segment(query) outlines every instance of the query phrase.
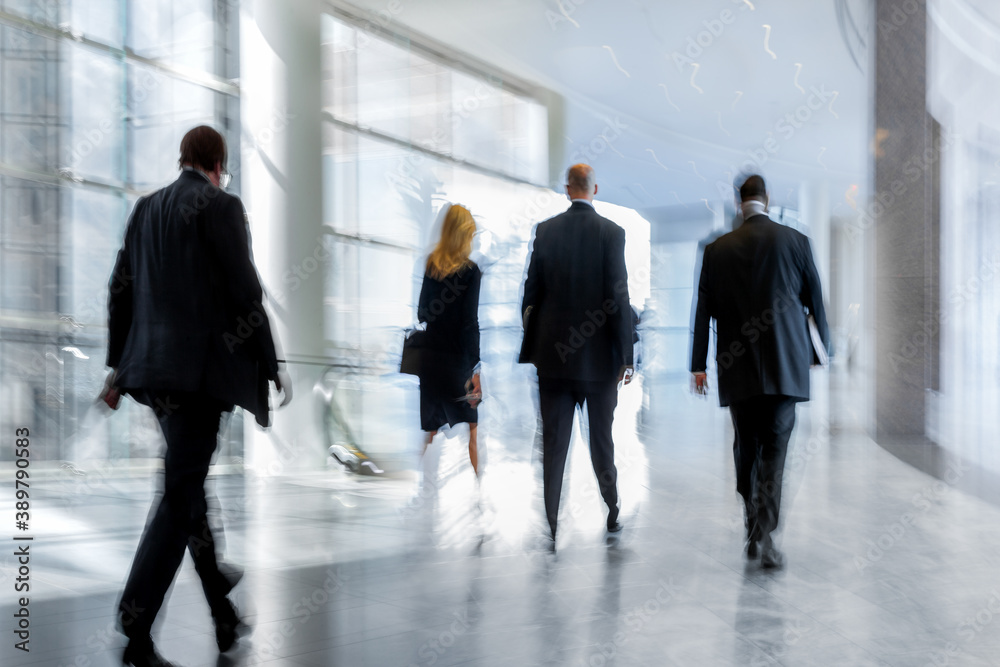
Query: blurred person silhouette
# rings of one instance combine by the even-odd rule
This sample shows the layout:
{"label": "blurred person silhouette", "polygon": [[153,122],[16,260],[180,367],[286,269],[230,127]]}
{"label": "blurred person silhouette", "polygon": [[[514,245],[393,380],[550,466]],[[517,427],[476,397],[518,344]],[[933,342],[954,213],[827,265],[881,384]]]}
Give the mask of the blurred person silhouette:
{"label": "blurred person silhouette", "polygon": [[637,373],[641,368],[641,337],[639,331],[639,327],[641,323],[641,316],[637,308],[634,305],[630,307],[632,318],[632,334],[634,365]]}
{"label": "blurred person silhouette", "polygon": [[743,497],[746,521],[747,557],[752,560],[760,555],[763,568],[781,567],[784,558],[771,537],[778,524],[783,472],[787,446],[795,421],[795,404],[809,399],[809,372],[814,352],[807,319],[812,314],[824,347],[829,350],[829,336],[819,277],[808,238],[796,230],[774,222],[767,216],[768,198],[763,177],[751,174],[739,188],[744,224],[705,247],[698,289],[691,362],[693,389],[700,394],[707,393],[706,361],[709,345],[710,319],[716,320],[716,356],[720,406],[729,407],[735,430],[734,455],[738,493]]}
{"label": "blurred person silhouette", "polygon": [[418,321],[426,324],[426,342],[421,352],[420,383],[420,410],[421,428],[426,434],[423,450],[424,454],[440,429],[446,425],[453,427],[461,423],[469,424],[468,454],[473,470],[479,480],[478,444],[477,440],[478,418],[477,407],[482,398],[480,375],[480,335],[478,313],[482,272],[476,263],[470,259],[476,224],[469,210],[458,204],[450,206],[443,220],[440,238],[427,260],[418,302]]}
{"label": "blurred person silhouette", "polygon": [[243,572],[220,565],[208,520],[204,485],[217,442],[221,416],[238,405],[255,415],[260,426],[268,427],[270,416],[268,380],[284,393],[282,406],[291,400],[291,380],[277,359],[268,317],[262,305],[263,292],[253,261],[246,215],[240,198],[223,191],[228,182],[226,143],[221,134],[209,126],[198,126],[186,133],[180,144],[180,174],[174,183],[137,201],[128,222],[110,282],[107,366],[111,367],[103,394],[110,403],[118,391],[153,409],[166,442],[163,494],[141,539],[119,604],[118,621],[128,640],[122,663],[137,667],[170,665],[156,653],[150,633],[153,623],[181,563],[186,548],[190,552],[214,620],[218,647],[223,653],[233,646],[242,624],[227,596]]}
{"label": "blurred person silhouette", "polygon": [[609,511],[605,525],[612,534],[621,530],[612,427],[620,383],[629,384],[633,369],[633,317],[629,299],[624,251],[626,234],[620,226],[598,214],[592,203],[598,189],[593,168],[585,164],[575,164],[567,172],[566,194],[572,203],[567,211],[537,225],[523,291],[522,316],[524,335],[518,362],[535,364],[537,370],[542,431],[542,461],[545,510],[554,549],[563,478],[576,405],[586,405],[590,428],[590,454],[600,491]]}

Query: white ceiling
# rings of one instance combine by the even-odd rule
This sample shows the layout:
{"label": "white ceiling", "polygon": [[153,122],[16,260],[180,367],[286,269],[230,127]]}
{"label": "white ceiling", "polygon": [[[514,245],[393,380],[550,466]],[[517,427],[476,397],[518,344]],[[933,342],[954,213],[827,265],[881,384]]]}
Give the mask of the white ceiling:
{"label": "white ceiling", "polygon": [[[565,139],[564,167],[588,144],[596,149],[586,159],[596,168],[603,200],[642,210],[683,205],[714,205],[728,197],[728,187],[754,151],[765,158],[759,170],[767,178],[774,204],[797,207],[799,185],[806,181],[827,183],[834,207],[844,203],[846,190],[854,184],[864,190],[867,164],[869,87],[868,76],[858,68],[840,31],[835,0],[715,0],[707,3],[661,0],[561,0],[563,11],[555,0],[401,0],[389,29],[400,26],[561,95],[565,100],[565,126],[550,128]],[[868,25],[868,0],[845,1],[864,36]],[[365,12],[385,11],[385,0],[351,0]],[[796,128],[784,118],[797,112],[801,120]],[[692,41],[700,40],[704,48],[685,53]],[[607,128],[625,126],[618,138]],[[826,99],[810,98],[812,91],[822,91]],[[866,67],[864,52],[857,59]]]}

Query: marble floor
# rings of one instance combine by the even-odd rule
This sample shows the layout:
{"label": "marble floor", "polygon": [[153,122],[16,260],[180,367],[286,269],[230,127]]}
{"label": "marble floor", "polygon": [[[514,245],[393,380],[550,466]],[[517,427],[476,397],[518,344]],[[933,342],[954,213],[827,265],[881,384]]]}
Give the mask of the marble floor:
{"label": "marble floor", "polygon": [[[815,401],[801,406],[787,464],[780,540],[787,566],[766,572],[742,556],[742,513],[734,490],[729,413],[690,394],[683,378],[636,382],[623,390],[616,418],[617,457],[626,528],[618,539],[606,538],[596,484],[579,433],[572,447],[556,552],[545,550],[534,423],[488,418],[500,395],[484,403],[483,477],[478,485],[470,469],[461,430],[440,439],[413,470],[378,478],[353,476],[336,467],[277,479],[227,473],[211,479],[217,519],[224,528],[226,557],[247,570],[232,598],[253,630],[230,654],[218,655],[208,611],[189,560],[185,561],[154,634],[161,654],[180,665],[358,666],[505,665],[641,666],[1000,665],[1000,520],[1000,507],[961,487],[975,473],[960,461],[937,460],[937,477],[907,463],[864,436],[846,390],[822,373],[814,377]],[[82,479],[69,473],[33,487],[36,537],[31,546],[30,654],[14,650],[15,560],[9,547],[0,558],[0,617],[5,618],[0,664],[87,667],[120,664],[121,636],[115,631],[113,611],[156,486],[149,477]],[[6,493],[0,509],[13,511]]]}

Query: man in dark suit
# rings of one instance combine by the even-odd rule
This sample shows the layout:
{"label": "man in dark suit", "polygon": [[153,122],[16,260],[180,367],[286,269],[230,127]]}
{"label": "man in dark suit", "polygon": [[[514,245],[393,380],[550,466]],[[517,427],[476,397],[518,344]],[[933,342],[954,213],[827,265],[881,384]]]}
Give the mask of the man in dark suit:
{"label": "man in dark suit", "polygon": [[523,294],[522,313],[525,329],[519,362],[535,364],[538,375],[543,442],[543,476],[545,509],[554,545],[564,469],[572,430],[575,406],[586,404],[589,417],[591,458],[602,496],[609,509],[606,526],[611,533],[621,530],[612,427],[619,382],[630,383],[633,363],[632,322],[624,254],[625,230],[596,212],[592,200],[598,191],[592,167],[579,163],[568,170],[566,192],[572,204],[566,212],[537,225]]}
{"label": "man in dark suit", "polygon": [[829,337],[819,278],[807,237],[797,231],[774,222],[766,215],[768,199],[763,178],[752,174],[740,187],[744,224],[706,247],[699,281],[691,365],[695,390],[703,395],[707,389],[706,362],[710,319],[717,320],[717,362],[720,405],[729,406],[735,429],[734,454],[738,491],[745,502],[748,558],[754,559],[760,553],[762,567],[780,567],[783,560],[770,535],[778,525],[783,470],[787,446],[795,421],[795,403],[809,400],[809,371],[814,354],[807,321],[808,313],[814,317],[824,347],[829,348]]}
{"label": "man in dark suit", "polygon": [[224,192],[226,149],[223,137],[211,127],[201,126],[190,130],[181,141],[180,174],[175,183],[137,201],[127,226],[110,284],[108,365],[113,369],[107,383],[153,409],[167,442],[163,496],[140,542],[119,606],[119,622],[129,640],[122,662],[138,667],[168,664],[154,652],[150,629],[187,548],[191,554],[214,619],[219,650],[226,651],[233,645],[240,622],[227,596],[239,576],[224,576],[216,559],[215,545],[208,523],[204,484],[216,445],[221,415],[237,404],[255,415],[260,426],[269,424],[268,380],[284,391],[283,406],[292,398],[289,375],[278,365],[268,317],[262,305],[262,290],[252,259],[246,216],[240,198]]}

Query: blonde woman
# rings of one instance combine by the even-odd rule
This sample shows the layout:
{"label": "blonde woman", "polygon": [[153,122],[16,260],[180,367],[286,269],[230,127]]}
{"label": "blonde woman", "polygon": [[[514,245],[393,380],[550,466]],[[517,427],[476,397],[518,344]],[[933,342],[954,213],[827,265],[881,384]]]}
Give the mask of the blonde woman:
{"label": "blonde woman", "polygon": [[471,213],[464,206],[452,205],[445,216],[440,239],[427,260],[418,306],[418,320],[426,324],[427,338],[420,374],[420,401],[421,429],[426,432],[425,452],[440,428],[466,422],[469,426],[469,456],[472,467],[478,478],[477,423],[477,407],[482,398],[478,368],[480,360],[478,310],[482,272],[470,258],[476,226]]}

